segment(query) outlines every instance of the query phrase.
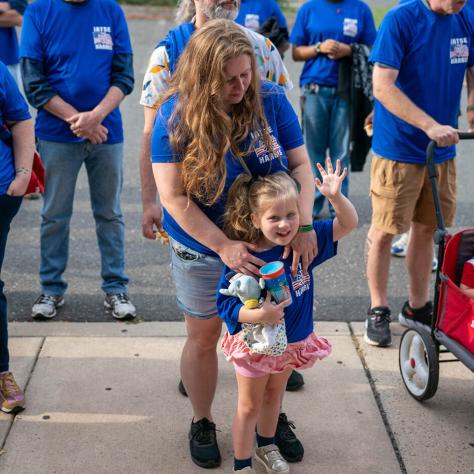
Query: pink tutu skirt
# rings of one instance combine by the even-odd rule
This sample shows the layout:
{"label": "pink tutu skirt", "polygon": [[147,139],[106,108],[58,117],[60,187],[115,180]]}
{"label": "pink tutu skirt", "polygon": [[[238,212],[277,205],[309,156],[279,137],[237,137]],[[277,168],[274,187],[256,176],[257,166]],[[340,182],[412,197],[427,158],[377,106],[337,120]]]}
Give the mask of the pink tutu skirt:
{"label": "pink tutu skirt", "polygon": [[332,347],[330,343],[324,338],[312,333],[305,339],[294,343],[289,343],[284,353],[279,356],[270,356],[251,352],[249,348],[241,338],[241,333],[231,336],[227,330],[222,340],[221,346],[227,361],[232,362],[236,371],[243,376],[254,378],[261,377],[268,374],[280,373],[288,369],[305,369],[313,366],[316,360],[325,358],[330,354]]}

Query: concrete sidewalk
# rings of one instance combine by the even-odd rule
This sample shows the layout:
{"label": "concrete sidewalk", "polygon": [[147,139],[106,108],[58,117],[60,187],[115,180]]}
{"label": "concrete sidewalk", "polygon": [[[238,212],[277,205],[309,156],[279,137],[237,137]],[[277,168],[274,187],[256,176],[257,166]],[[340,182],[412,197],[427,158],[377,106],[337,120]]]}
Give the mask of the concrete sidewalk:
{"label": "concrete sidewalk", "polygon": [[[177,393],[179,356],[185,337],[184,324],[163,322],[134,324],[49,322],[45,323],[14,323],[10,325],[12,368],[20,384],[26,388],[27,409],[15,417],[0,414],[1,474],[98,473],[177,474],[206,472],[191,463],[188,454],[187,436],[191,413],[188,400]],[[423,404],[414,401],[405,390],[398,371],[398,341],[402,327],[392,324],[396,342],[391,349],[368,348],[362,341],[363,323],[317,323],[318,332],[333,342],[334,350],[331,356],[305,372],[306,385],[302,391],[286,394],[284,408],[297,427],[296,432],[306,447],[303,463],[291,465],[291,473],[474,473],[474,413],[472,407],[473,374],[459,363],[442,365],[439,390],[433,399]],[[223,464],[215,473],[232,473],[231,424],[236,397],[233,369],[220,354],[220,378],[214,409]]]}

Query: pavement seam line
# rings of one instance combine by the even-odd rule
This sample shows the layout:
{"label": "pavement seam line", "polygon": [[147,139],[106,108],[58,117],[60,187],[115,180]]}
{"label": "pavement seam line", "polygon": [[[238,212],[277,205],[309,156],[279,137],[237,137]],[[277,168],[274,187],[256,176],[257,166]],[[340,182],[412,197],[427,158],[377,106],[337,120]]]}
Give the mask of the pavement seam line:
{"label": "pavement seam line", "polygon": [[367,363],[362,349],[353,329],[351,322],[347,322],[350,334],[357,353],[359,357],[370,387],[386,431],[391,443],[402,474],[407,474],[407,470],[397,441],[388,419],[387,413],[383,405],[380,394],[377,388],[373,377]]}
{"label": "pavement seam line", "polygon": [[[24,388],[24,393],[26,394],[27,389],[32,376],[38,361],[39,357],[44,345],[47,336],[43,337],[37,352],[33,363],[30,371],[27,378]],[[3,443],[0,446],[0,453],[4,454],[3,453],[4,448],[6,444],[10,433],[17,415],[23,412],[22,410],[18,413],[14,413],[10,422],[10,424],[4,437]]]}

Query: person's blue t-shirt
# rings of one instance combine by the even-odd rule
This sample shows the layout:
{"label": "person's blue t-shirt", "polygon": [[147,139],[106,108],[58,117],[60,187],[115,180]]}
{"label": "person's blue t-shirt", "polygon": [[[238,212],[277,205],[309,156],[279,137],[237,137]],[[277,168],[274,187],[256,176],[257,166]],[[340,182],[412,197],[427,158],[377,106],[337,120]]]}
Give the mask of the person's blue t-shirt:
{"label": "person's blue t-shirt", "polygon": [[[376,30],[373,17],[370,9],[367,4],[359,0],[343,0],[339,2],[332,2],[328,0],[314,0],[304,3],[298,12],[290,38],[290,42],[296,46],[308,46],[331,39],[348,44],[359,43],[371,46],[375,40]],[[338,81],[338,71],[339,61],[331,59],[325,54],[319,54],[314,58],[306,60],[300,78],[300,86],[309,83],[330,86],[336,86]]]}
{"label": "person's blue t-shirt", "polygon": [[[432,12],[422,0],[414,0],[396,7],[387,14],[382,23],[370,57],[370,61],[399,70],[397,86],[412,102],[442,125],[456,126],[463,81],[466,69],[474,64],[474,41],[473,26],[465,10],[455,15],[440,15]],[[426,159],[426,149],[429,142],[428,136],[421,130],[400,119],[387,110],[380,102],[375,100],[373,147],[374,153],[384,158],[409,163],[424,163]],[[438,163],[455,157],[455,146],[436,148],[435,161]]]}
{"label": "person's blue t-shirt", "polygon": [[[316,231],[318,246],[318,254],[309,267],[307,276],[303,274],[301,263],[298,264],[297,274],[294,278],[291,273],[292,255],[283,261],[285,270],[285,274],[289,283],[292,300],[292,304],[285,308],[284,317],[288,342],[291,343],[303,340],[313,332],[313,311],[314,279],[312,270],[317,266],[336,255],[337,251],[337,242],[333,242],[333,220],[328,220],[314,221],[313,225]],[[217,307],[219,316],[226,324],[228,331],[232,336],[241,330],[241,325],[238,321],[239,311],[243,305],[237,297],[220,295],[219,289],[230,287],[228,277],[231,270],[225,266],[217,291]],[[266,262],[278,261],[282,259],[284,247],[277,246],[269,250],[254,254]]]}
{"label": "person's blue t-shirt", "polygon": [[[26,120],[31,118],[26,101],[21,94],[15,81],[4,64],[0,61],[0,128],[8,121],[14,122]],[[0,195],[5,194],[10,184],[15,179],[15,167],[13,154],[11,145],[0,139]]]}
{"label": "person's blue t-shirt", "polygon": [[257,31],[265,21],[271,17],[275,17],[279,26],[283,28],[287,28],[287,22],[276,0],[242,0],[238,15],[235,21],[239,24],[248,28],[254,31]]}
{"label": "person's blue t-shirt", "polygon": [[[257,139],[249,155],[244,159],[253,175],[265,175],[281,171],[288,171],[288,163],[285,151],[300,147],[304,142],[297,117],[282,88],[268,81],[262,81],[261,96],[265,115],[267,119],[273,144],[273,150],[269,151],[261,139]],[[181,161],[182,157],[174,153],[170,146],[168,134],[168,123],[177,101],[176,96],[163,104],[157,112],[152,138],[151,151],[151,161],[157,163],[175,162]],[[221,227],[223,214],[228,191],[237,176],[245,172],[237,159],[230,152],[225,156],[227,173],[224,191],[217,202],[211,206],[206,206],[197,202],[197,204],[213,223]],[[216,256],[214,252],[191,237],[178,224],[164,208],[163,226],[170,236],[181,243],[201,253]],[[247,149],[244,143],[243,150]]]}
{"label": "person's blue t-shirt", "polygon": [[19,60],[19,51],[18,40],[16,31],[14,27],[0,27],[0,61],[7,65],[11,65],[18,64]]}
{"label": "person's blue t-shirt", "polygon": [[[73,3],[62,0],[37,0],[27,8],[24,16],[20,50],[20,57],[41,61],[44,65],[49,83],[57,92],[60,97],[79,111],[90,111],[104,98],[110,87],[113,54],[131,54],[132,50],[127,26],[123,12],[118,4],[112,0],[89,0],[83,3]],[[80,142],[84,140],[74,135],[69,128],[69,124],[40,108],[36,119],[36,136],[41,139],[60,142]],[[105,119],[102,123],[108,130],[107,144],[123,142],[123,132],[120,112],[117,107]]]}

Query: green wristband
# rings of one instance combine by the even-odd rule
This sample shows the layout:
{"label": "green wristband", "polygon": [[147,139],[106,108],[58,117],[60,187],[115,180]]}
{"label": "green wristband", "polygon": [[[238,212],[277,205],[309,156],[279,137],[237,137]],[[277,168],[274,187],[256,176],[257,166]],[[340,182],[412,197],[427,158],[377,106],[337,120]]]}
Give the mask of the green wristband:
{"label": "green wristband", "polygon": [[299,232],[308,232],[313,230],[313,225],[311,224],[307,225],[300,225],[298,231]]}

